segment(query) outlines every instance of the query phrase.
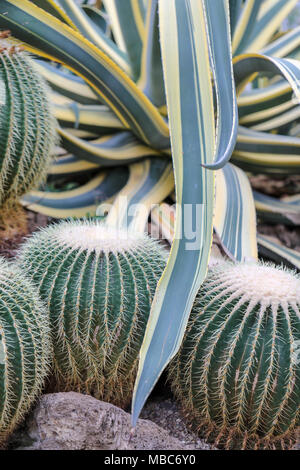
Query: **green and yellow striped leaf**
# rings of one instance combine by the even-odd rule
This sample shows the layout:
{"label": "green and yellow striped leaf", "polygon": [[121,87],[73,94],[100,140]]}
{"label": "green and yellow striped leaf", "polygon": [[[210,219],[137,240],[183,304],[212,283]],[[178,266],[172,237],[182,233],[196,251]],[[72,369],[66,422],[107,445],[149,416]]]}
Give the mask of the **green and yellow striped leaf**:
{"label": "green and yellow striped leaf", "polygon": [[[235,17],[239,14],[238,22],[235,18],[235,24],[234,34],[232,40],[232,46],[233,54],[238,54],[245,49],[246,45],[247,46],[256,21],[258,16],[261,5],[261,0],[247,0],[242,8],[241,2],[238,3],[239,11],[235,11]],[[233,8],[231,1],[231,12]]]}
{"label": "green and yellow striped leaf", "polygon": [[[139,163],[134,164],[129,167],[130,171],[128,182],[120,192],[111,209],[106,220],[106,224],[119,228],[128,228],[136,232],[145,232],[146,225],[152,206],[161,202],[174,190],[174,180],[172,164],[165,159],[159,158],[152,158]],[[101,205],[97,212],[98,216],[103,209]]]}
{"label": "green and yellow striped leaf", "polygon": [[272,37],[280,27],[283,21],[296,5],[298,0],[267,0],[263,1],[259,0],[246,0],[242,13],[235,29],[235,33],[233,39],[233,52],[235,55],[243,53],[254,52],[260,51],[264,46],[268,44]]}
{"label": "green and yellow striped leaf", "polygon": [[296,98],[300,101],[300,62],[294,59],[284,59],[257,54],[245,54],[237,56],[233,60],[235,81],[238,91],[242,91],[246,84],[254,79],[258,73],[267,73],[268,75],[279,76],[283,77],[288,82],[294,93]]}
{"label": "green and yellow striped leaf", "polygon": [[126,128],[130,129],[143,141],[154,148],[165,149],[169,147],[169,127],[157,109],[145,96],[130,78],[106,55],[79,33],[27,0],[0,0],[0,20],[3,27],[11,30],[14,36],[25,44],[28,50],[41,56],[61,63],[84,79],[119,118]]}
{"label": "green and yellow striped leaf", "polygon": [[[135,138],[129,131],[120,132],[90,141],[83,140],[71,134],[70,132],[63,129],[58,129],[58,132],[61,138],[61,145],[69,152],[74,154],[79,159],[86,160],[92,163],[104,166],[112,166],[125,165],[145,159],[150,157],[159,156],[159,152],[146,146]],[[164,158],[168,160],[168,156]]]}
{"label": "green and yellow striped leaf", "polygon": [[83,160],[79,160],[73,154],[68,154],[58,158],[53,162],[48,171],[48,176],[68,176],[85,173],[99,169],[100,167],[99,165]]}
{"label": "green and yellow striped leaf", "polygon": [[231,33],[231,37],[233,38],[236,28],[241,12],[243,0],[229,0],[230,18]]}
{"label": "green and yellow striped leaf", "polygon": [[[210,63],[210,48],[219,47],[220,42],[209,41],[211,32],[215,29],[214,19],[223,24],[229,21],[228,1],[219,2],[213,18],[207,15],[211,10],[206,3],[195,0],[159,0],[160,34],[171,138],[177,202],[175,235],[167,266],[157,288],[140,355],[139,368],[134,393],[132,413],[132,419],[134,426],[141,409],[162,371],[177,351],[180,345],[191,308],[198,290],[206,275],[212,240],[214,191],[214,176],[212,171],[206,169],[203,165],[212,165],[215,157],[215,131],[213,93]],[[227,70],[231,67],[230,46],[229,27],[226,27],[227,34],[222,41],[222,66]],[[221,56],[218,52],[211,49],[211,57],[215,70],[221,66],[217,61]],[[230,58],[230,65],[224,62]],[[217,154],[217,161],[223,157]],[[191,233],[195,226],[197,232]],[[228,141],[222,144],[228,145]]]}
{"label": "green and yellow striped leaf", "polygon": [[37,212],[56,218],[83,217],[88,215],[92,216],[96,214],[96,210],[100,203],[112,203],[115,197],[126,183],[128,178],[128,171],[126,167],[120,167],[107,172],[101,172],[86,184],[78,188],[67,191],[58,192],[40,191],[34,191],[24,196],[21,200],[22,205],[31,210]]}
{"label": "green and yellow striped leaf", "polygon": [[261,53],[268,56],[277,57],[285,57],[298,58],[300,51],[300,26],[293,29],[274,41],[272,42],[262,49]]}
{"label": "green and yellow striped leaf", "polygon": [[271,134],[253,130],[240,126],[236,146],[231,160],[246,171],[275,174],[289,174],[298,173],[300,168],[300,138],[294,137]]}
{"label": "green and yellow striped leaf", "polygon": [[133,75],[136,80],[139,78],[140,74],[141,60],[143,47],[143,43],[145,36],[145,10],[143,2],[140,0],[102,0],[111,22],[111,25],[115,40],[120,50],[126,52],[130,61]]}
{"label": "green and yellow striped leaf", "polygon": [[240,169],[231,164],[227,164],[222,170],[216,172],[216,197],[214,217],[214,228],[218,236],[227,255],[235,260],[242,262],[246,260],[257,260],[256,217],[254,202],[252,191],[248,178],[244,172]]}
{"label": "green and yellow striped leaf", "polygon": [[245,119],[251,119],[251,116],[266,110],[270,110],[274,107],[280,106],[290,102],[293,95],[293,91],[289,83],[284,80],[282,80],[277,83],[263,88],[256,88],[246,92],[244,92],[237,98],[239,115],[239,121],[241,125],[245,125],[244,123]]}
{"label": "green and yellow striped leaf", "polygon": [[230,22],[230,17],[228,1],[223,0],[216,3],[209,0],[203,0],[205,7],[208,21],[207,24],[207,32],[209,41],[211,64],[214,80],[214,88],[216,99],[217,117],[216,140],[216,157],[213,165],[207,164],[205,168],[218,169],[224,166],[229,160],[232,154],[236,140],[238,124],[238,117],[237,104],[232,62],[231,47]]}
{"label": "green and yellow striped leaf", "polygon": [[89,19],[109,37],[111,36],[111,27],[109,17],[103,10],[101,10],[95,6],[87,4],[81,4],[81,7],[86,14],[88,15]]}
{"label": "green and yellow striped leaf", "polygon": [[268,108],[264,111],[259,111],[248,115],[241,119],[240,120],[240,124],[247,127],[251,127],[251,129],[264,132],[281,133],[285,131],[288,126],[298,121],[300,117],[300,107],[298,103],[295,103],[294,99],[280,105]]}
{"label": "green and yellow striped leaf", "polygon": [[29,0],[33,3],[40,8],[41,8],[52,15],[59,19],[59,20],[64,22],[75,29],[77,28],[71,20],[59,6],[55,0]]}
{"label": "green and yellow striped leaf", "polygon": [[149,0],[147,10],[145,28],[146,28],[145,37],[143,44],[143,48],[141,66],[141,74],[137,85],[142,89],[143,93],[149,98],[154,105],[160,109],[166,105],[166,101],[163,76],[161,53],[159,38],[159,33],[158,0]]}
{"label": "green and yellow striped leaf", "polygon": [[58,104],[55,96],[52,95],[52,103],[55,116],[59,123],[63,127],[85,130],[100,135],[115,132],[124,128],[123,124],[118,119],[106,106],[100,105],[82,105],[75,102],[70,102],[63,104]]}
{"label": "green and yellow striped leaf", "polygon": [[45,78],[52,89],[66,97],[79,103],[87,105],[92,104],[99,104],[99,98],[93,91],[84,81],[82,78],[58,68],[45,61],[39,60],[35,60],[36,66],[41,75]]}
{"label": "green and yellow striped leaf", "polygon": [[122,69],[130,76],[132,75],[131,67],[126,53],[120,50],[114,42],[98,27],[89,19],[89,17],[81,7],[72,0],[59,0],[60,4],[68,16],[82,34],[102,51]]}

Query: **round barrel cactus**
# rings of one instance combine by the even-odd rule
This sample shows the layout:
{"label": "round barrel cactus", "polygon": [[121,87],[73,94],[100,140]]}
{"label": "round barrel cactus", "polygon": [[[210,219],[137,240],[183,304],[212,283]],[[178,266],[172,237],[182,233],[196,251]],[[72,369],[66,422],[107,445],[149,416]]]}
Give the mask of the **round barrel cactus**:
{"label": "round barrel cactus", "polygon": [[48,305],[54,348],[57,390],[73,390],[91,393],[96,397],[121,406],[126,406],[130,400],[137,368],[139,350],[142,342],[156,286],[165,266],[166,252],[157,242],[142,234],[124,231],[108,227],[96,219],[76,221],[64,221],[37,232],[24,244],[19,253],[19,262],[38,288],[40,295]]}
{"label": "round barrel cactus", "polygon": [[0,447],[4,445],[9,435],[19,423],[32,404],[41,389],[48,371],[51,358],[50,335],[50,329],[45,307],[41,302],[36,292],[36,287],[32,285],[30,281],[24,278],[24,273],[17,267],[0,258]]}
{"label": "round barrel cactus", "polygon": [[33,61],[26,52],[17,47],[9,45],[3,38],[8,36],[9,32],[1,32],[0,37],[0,166],[0,206],[2,210],[8,206],[14,206],[19,198],[33,188],[39,185],[45,175],[51,156],[55,139],[55,131],[56,123],[51,110],[46,83],[36,69]]}
{"label": "round barrel cactus", "polygon": [[197,427],[203,434],[210,435],[215,443],[228,448],[282,448],[291,446],[299,425],[300,385],[300,278],[290,271],[267,264],[232,264],[226,262],[211,269],[207,279],[201,287],[195,302],[180,351],[171,364],[169,376],[174,391],[183,406],[187,419]]}

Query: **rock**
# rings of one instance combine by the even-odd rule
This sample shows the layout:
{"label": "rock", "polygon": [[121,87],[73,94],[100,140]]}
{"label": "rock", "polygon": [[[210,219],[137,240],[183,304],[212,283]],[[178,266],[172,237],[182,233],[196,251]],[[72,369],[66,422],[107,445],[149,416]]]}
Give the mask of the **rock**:
{"label": "rock", "polygon": [[18,450],[113,450],[121,449],[138,450],[186,450],[190,448],[177,439],[170,436],[168,432],[149,420],[140,419],[135,430],[131,433],[130,415],[116,406],[100,401],[90,396],[72,392],[43,395],[35,408],[27,420],[24,427],[14,437],[9,447]]}

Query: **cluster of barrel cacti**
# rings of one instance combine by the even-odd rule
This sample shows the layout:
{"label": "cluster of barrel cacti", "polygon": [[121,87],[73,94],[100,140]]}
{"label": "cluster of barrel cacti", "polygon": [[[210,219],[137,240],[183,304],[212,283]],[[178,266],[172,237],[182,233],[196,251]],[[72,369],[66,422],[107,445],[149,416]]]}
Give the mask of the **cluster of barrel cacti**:
{"label": "cluster of barrel cacti", "polygon": [[[39,231],[24,244],[18,256],[18,266],[0,259],[0,444],[4,442],[30,407],[42,386],[53,362],[57,389],[83,391],[121,406],[126,406],[131,399],[140,351],[156,287],[166,264],[167,252],[155,241],[143,234],[116,229],[95,219],[60,223]],[[299,423],[300,373],[297,351],[300,339],[300,280],[294,273],[269,265],[224,263],[212,268],[196,299],[181,348],[170,367],[169,376],[175,394],[181,402],[189,420],[212,437],[215,443],[231,448],[291,446]],[[0,52],[0,210],[14,207],[21,195],[40,182],[48,163],[55,138],[55,122],[51,114],[46,87],[27,55],[12,45],[2,44]]]}

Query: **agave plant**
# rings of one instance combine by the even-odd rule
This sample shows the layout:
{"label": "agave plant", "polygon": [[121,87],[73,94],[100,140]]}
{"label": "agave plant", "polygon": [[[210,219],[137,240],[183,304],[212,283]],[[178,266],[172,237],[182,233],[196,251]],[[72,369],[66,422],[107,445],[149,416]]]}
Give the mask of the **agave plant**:
{"label": "agave plant", "polygon": [[[262,172],[270,174],[286,174],[298,172],[300,143],[299,132],[300,67],[297,58],[300,53],[299,28],[285,32],[280,30],[282,22],[296,5],[297,0],[202,0],[104,0],[93,6],[71,0],[2,0],[0,6],[0,27],[11,30],[17,42],[21,41],[26,49],[38,56],[37,65],[53,90],[52,101],[60,127],[61,144],[69,154],[57,160],[51,171],[52,175],[80,173],[107,167],[85,185],[71,192],[53,195],[41,191],[28,194],[22,201],[35,210],[62,217],[95,213],[98,202],[113,199],[120,190],[131,201],[161,202],[174,190],[170,181],[171,155],[176,189],[176,222],[174,228],[174,239],[167,267],[158,285],[141,353],[133,407],[133,423],[163,369],[178,350],[195,297],[206,275],[214,226],[227,253],[235,260],[257,259],[257,246],[262,247],[272,257],[280,257],[295,265],[300,263],[285,249],[256,234],[256,213],[261,217],[282,218],[296,224],[299,217],[299,204],[293,200],[282,202],[252,192],[246,172]],[[152,179],[150,169],[156,157],[166,167]],[[192,210],[197,216],[195,231],[186,231],[185,221],[192,217]],[[139,179],[129,178],[133,170],[138,172]]]}

